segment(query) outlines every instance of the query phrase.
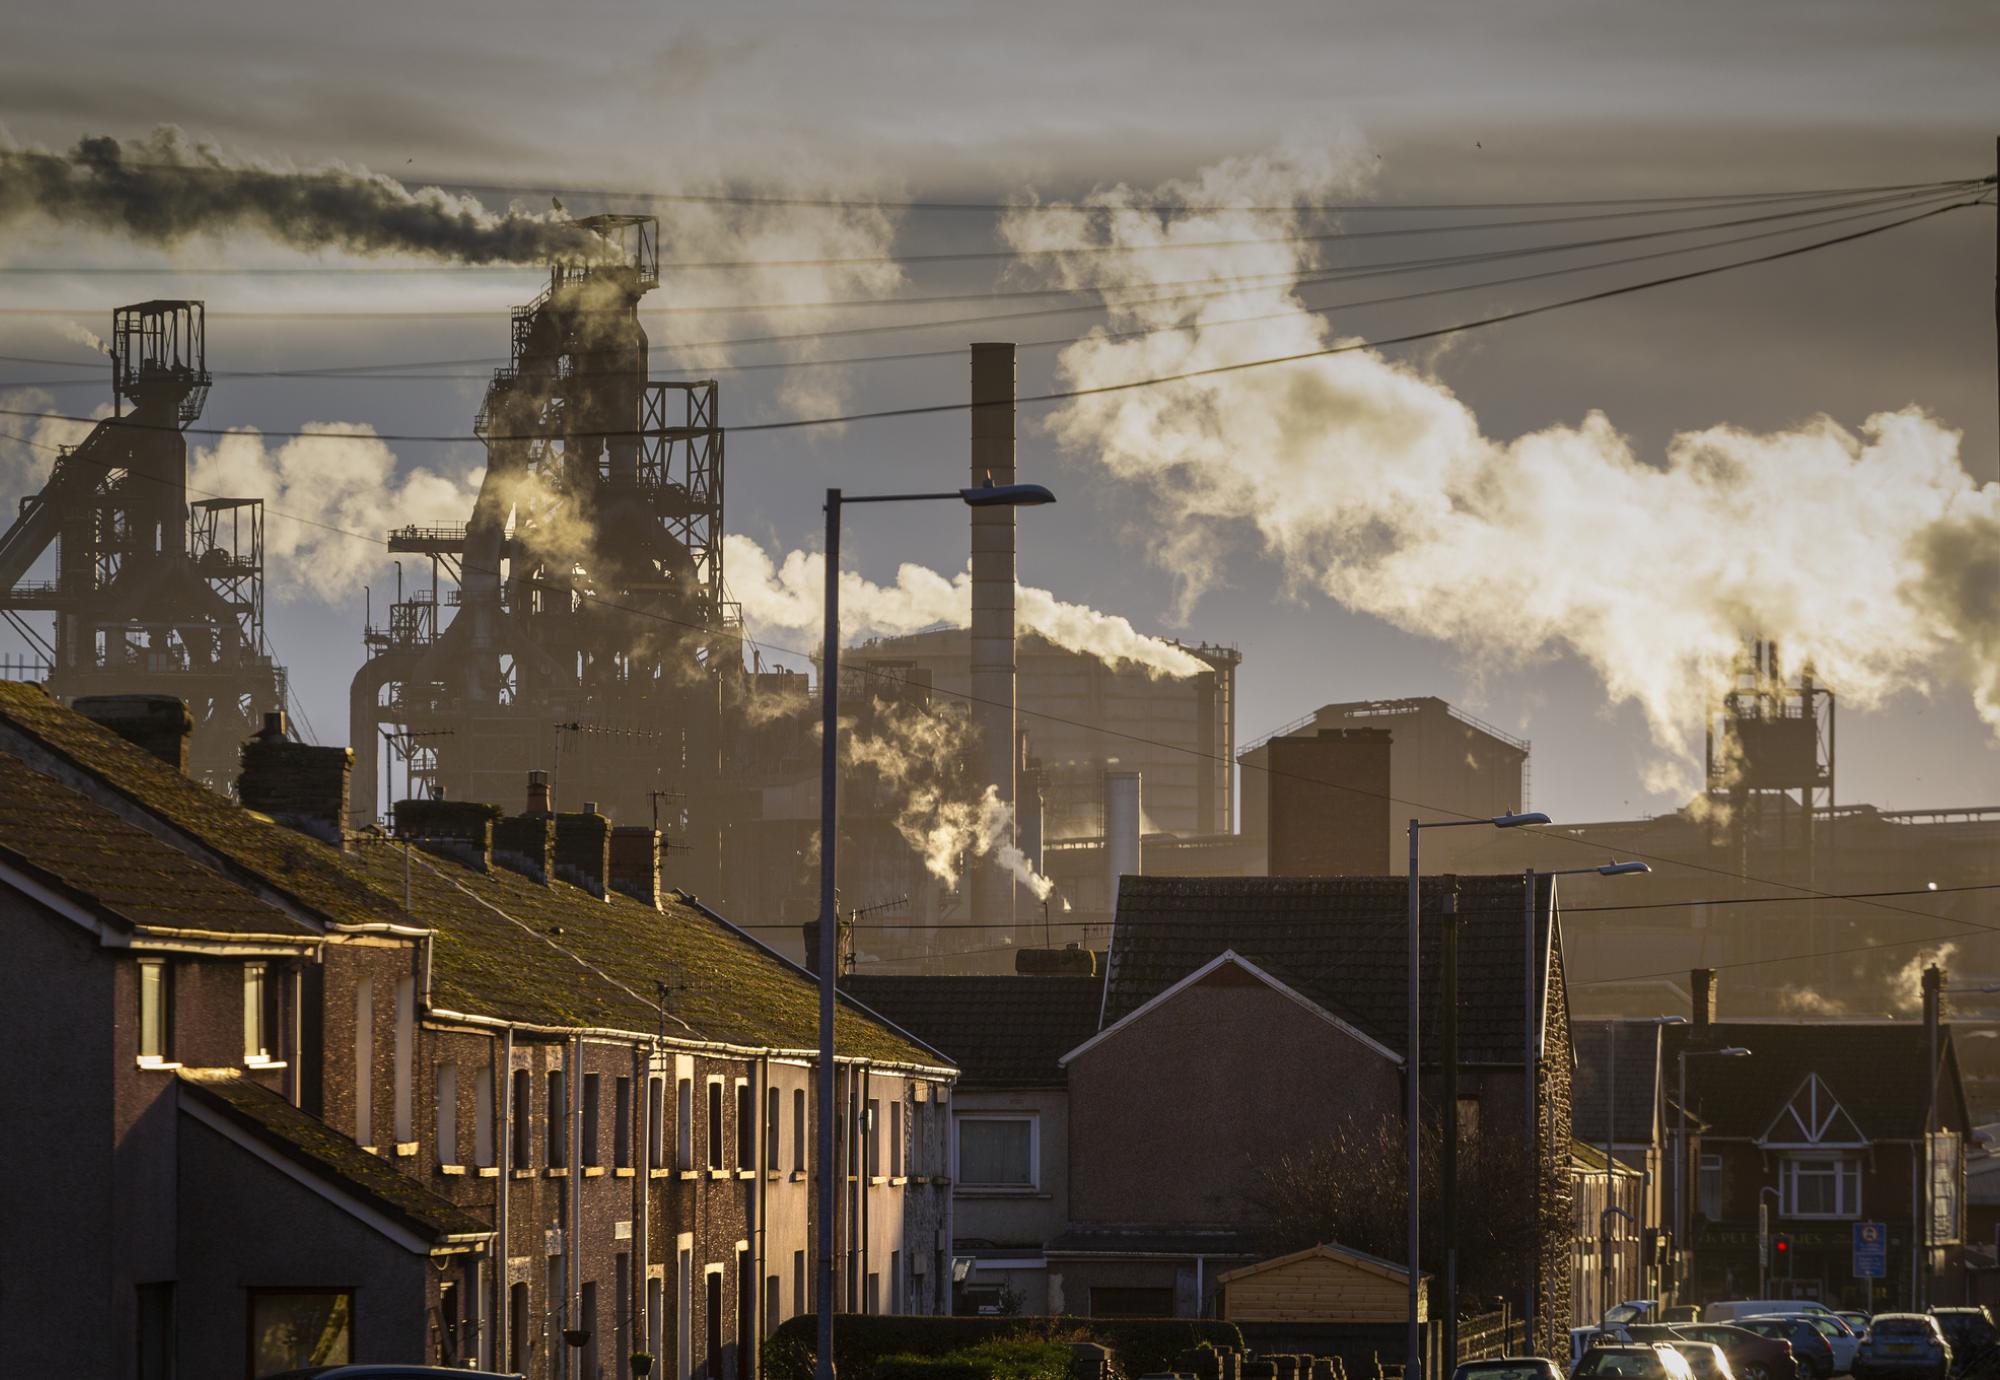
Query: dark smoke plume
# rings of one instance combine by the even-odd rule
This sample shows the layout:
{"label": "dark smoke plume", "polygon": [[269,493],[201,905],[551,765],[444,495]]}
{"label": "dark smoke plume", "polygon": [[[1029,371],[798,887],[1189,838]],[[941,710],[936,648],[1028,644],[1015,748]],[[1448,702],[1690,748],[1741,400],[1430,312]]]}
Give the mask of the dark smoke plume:
{"label": "dark smoke plume", "polygon": [[588,254],[602,247],[596,236],[561,217],[490,212],[479,201],[431,187],[412,190],[391,177],[332,166],[303,170],[243,163],[170,127],[128,144],[106,136],[85,137],[64,154],[0,142],[0,226],[38,213],[60,223],[124,234],[148,243],[170,245],[189,237],[249,229],[303,251],[333,248],[366,254],[403,253],[470,263],[529,263]]}

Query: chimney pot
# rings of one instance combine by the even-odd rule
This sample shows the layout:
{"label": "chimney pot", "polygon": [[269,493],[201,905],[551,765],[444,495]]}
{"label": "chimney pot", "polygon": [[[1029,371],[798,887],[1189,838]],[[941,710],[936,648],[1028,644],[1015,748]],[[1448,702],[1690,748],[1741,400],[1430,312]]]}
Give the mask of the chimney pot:
{"label": "chimney pot", "polygon": [[547,771],[529,770],[525,813],[531,815],[547,815],[552,813],[552,798]]}
{"label": "chimney pot", "polygon": [[283,710],[265,711],[262,717],[262,728],[257,736],[265,741],[282,740],[288,737],[286,716]]}

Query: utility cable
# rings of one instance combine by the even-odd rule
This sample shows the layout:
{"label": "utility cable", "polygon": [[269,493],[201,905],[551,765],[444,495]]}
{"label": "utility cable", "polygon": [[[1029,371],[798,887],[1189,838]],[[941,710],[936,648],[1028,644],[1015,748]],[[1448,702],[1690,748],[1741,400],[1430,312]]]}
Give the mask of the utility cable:
{"label": "utility cable", "polygon": [[[900,297],[877,296],[797,302],[697,304],[640,308],[640,317],[748,314],[940,305],[1180,288],[1209,289],[1166,297],[1140,298],[1136,304],[1229,296],[1270,286],[1323,283],[1574,251],[1666,237],[1691,235],[1869,206],[1891,209],[1944,194],[1956,195],[1981,184],[1961,183],[1915,193],[1904,193],[1685,226],[1531,246],[1358,265],[1301,274],[1295,271],[1244,276],[1222,287],[1213,276],[1148,284],[1105,284]],[[319,320],[488,319],[493,308],[336,311],[274,310],[210,310],[210,320]],[[70,316],[77,313],[68,308],[0,307],[0,316]],[[625,315],[622,308],[609,307],[576,314]]]}
{"label": "utility cable", "polygon": [[[1658,206],[1547,217],[1199,241],[1166,241],[1147,245],[1121,244],[779,259],[673,260],[658,264],[661,273],[698,270],[728,271],[983,262],[1187,252],[1258,246],[1323,244],[1359,240],[1541,228],[1549,226],[1701,213],[1713,209],[1732,209],[1826,199],[1829,194],[1780,193],[1762,197],[1725,199],[1707,204]],[[439,263],[428,265],[305,264],[288,267],[166,264],[150,266],[32,264],[0,266],[0,275],[33,276],[278,277],[328,274],[366,276],[435,275],[546,275],[544,265]],[[1925,185],[1926,190],[1966,189],[1980,179],[1953,179]],[[1205,214],[1233,215],[1232,208],[1219,207]],[[1135,214],[1151,214],[1147,208],[1135,208]]]}
{"label": "utility cable", "polygon": [[[1382,306],[1594,272],[1620,266],[1717,250],[1875,217],[1886,213],[1878,208],[1806,224],[1765,230],[1699,245],[1683,246],[1475,282],[1338,302],[1302,304],[1305,310],[1318,314]],[[327,366],[255,371],[213,370],[211,377],[249,380],[300,379],[476,380],[487,376],[485,370],[449,373],[395,372],[459,366],[505,366],[512,357],[488,356],[469,359],[418,361],[384,365]],[[857,356],[831,356],[731,364],[700,364],[687,371],[704,375],[850,366],[963,356],[962,346]],[[655,352],[669,357],[697,350],[772,343],[813,341],[855,332],[832,330],[658,345]],[[1016,342],[1017,350],[1058,348],[1089,340],[1119,341],[1186,332],[1187,325],[1168,325]],[[0,361],[93,369],[91,376],[66,379],[23,380],[0,383],[5,388],[47,388],[102,385],[100,366],[43,357],[0,355]],[[863,328],[867,333],[930,329],[947,325],[986,325],[1007,317],[981,315],[948,321]],[[1295,310],[1202,321],[1201,330],[1294,319],[1300,311]],[[1089,306],[1010,314],[1033,317],[1103,309],[1098,303]],[[615,372],[584,370],[566,377],[587,377]]]}
{"label": "utility cable", "polygon": [[[1048,404],[1424,341],[1526,319],[1556,311],[1791,258],[1891,231],[1958,209],[1985,204],[1977,201],[1957,201],[1880,225],[1749,258],[1611,288],[1438,327],[1323,348],[1093,386],[1031,394],[987,406]],[[907,417],[967,412],[981,405],[968,401],[930,404],[737,425],[723,429],[731,433],[766,433]],[[539,433],[479,436],[471,433],[377,433],[370,438],[394,443],[531,442],[547,438]],[[36,410],[0,408],[0,415],[93,424],[96,419]],[[264,429],[260,434],[268,439],[352,439],[339,433]],[[228,428],[178,427],[128,422],[130,426],[214,437],[234,433]],[[640,429],[596,433],[608,436],[644,435]]]}

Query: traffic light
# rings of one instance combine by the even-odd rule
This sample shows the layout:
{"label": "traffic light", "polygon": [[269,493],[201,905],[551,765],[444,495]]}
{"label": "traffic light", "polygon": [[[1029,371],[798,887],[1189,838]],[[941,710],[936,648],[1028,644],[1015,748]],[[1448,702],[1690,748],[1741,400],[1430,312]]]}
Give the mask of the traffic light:
{"label": "traffic light", "polygon": [[1790,1278],[1792,1274],[1791,1240],[1788,1234],[1781,1232],[1775,1235],[1772,1243],[1774,1255],[1774,1269],[1785,1278]]}

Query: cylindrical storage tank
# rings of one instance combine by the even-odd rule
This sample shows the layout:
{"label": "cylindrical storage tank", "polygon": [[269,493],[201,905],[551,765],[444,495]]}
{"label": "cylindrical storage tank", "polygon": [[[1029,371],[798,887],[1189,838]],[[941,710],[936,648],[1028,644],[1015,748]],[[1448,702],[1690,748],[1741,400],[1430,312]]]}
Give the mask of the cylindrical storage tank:
{"label": "cylindrical storage tank", "polygon": [[1142,871],[1141,834],[1142,800],[1141,772],[1106,772],[1104,787],[1104,853],[1110,910],[1116,912],[1120,877],[1137,874]]}

